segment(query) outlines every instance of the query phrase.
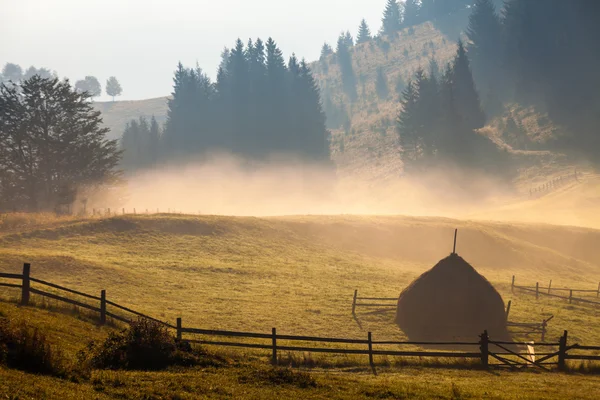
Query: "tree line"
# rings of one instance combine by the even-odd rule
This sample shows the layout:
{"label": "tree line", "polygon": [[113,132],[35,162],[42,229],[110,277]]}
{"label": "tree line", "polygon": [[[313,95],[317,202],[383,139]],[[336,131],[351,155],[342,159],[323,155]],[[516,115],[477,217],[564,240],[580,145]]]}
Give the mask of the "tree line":
{"label": "tree line", "polygon": [[[215,83],[199,67],[187,68],[180,63],[175,71],[172,96],[168,101],[167,121],[157,142],[154,122],[148,123],[143,119],[129,123],[123,135],[124,165],[142,168],[154,162],[166,162],[191,156],[197,159],[212,152],[222,151],[235,154],[249,160],[260,160],[272,154],[288,154],[303,159],[325,162],[329,159],[328,132],[325,125],[325,116],[322,110],[319,91],[307,62],[298,60],[294,54],[285,62],[282,52],[271,37],[265,42],[260,39],[251,40],[245,45],[238,39],[233,48],[224,50]],[[152,149],[149,153],[143,149]]]}
{"label": "tree line", "polygon": [[[45,79],[58,77],[57,71],[51,71],[45,67],[39,68],[31,66],[24,72],[20,65],[12,63],[6,63],[0,75],[0,82],[12,82],[16,83],[27,80],[36,75]],[[88,92],[91,96],[91,98],[100,96],[102,92],[102,88],[98,79],[93,76],[87,76],[83,79],[76,81],[74,87],[81,92]],[[122,88],[116,77],[112,76],[107,79],[105,89],[105,93],[113,98],[122,94]]]}

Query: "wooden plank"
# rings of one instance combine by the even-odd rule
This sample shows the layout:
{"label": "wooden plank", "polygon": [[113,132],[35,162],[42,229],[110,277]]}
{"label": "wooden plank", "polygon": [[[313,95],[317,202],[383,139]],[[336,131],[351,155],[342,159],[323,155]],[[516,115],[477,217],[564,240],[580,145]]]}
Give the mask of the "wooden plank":
{"label": "wooden plank", "polygon": [[93,311],[100,312],[100,308],[96,307],[67,298],[53,294],[36,289],[30,287],[30,292],[36,294],[53,299],[74,305],[80,307],[88,309]]}
{"label": "wooden plank", "polygon": [[182,333],[186,333],[201,334],[211,336],[239,337],[254,338],[258,338],[271,339],[273,334],[268,334],[245,332],[226,331],[220,330],[213,330],[193,328],[182,328]]}
{"label": "wooden plank", "polygon": [[318,342],[341,343],[358,344],[368,344],[368,340],[360,339],[331,338],[317,337],[304,336],[286,335],[277,335],[277,338],[281,340],[307,341]]}
{"label": "wooden plank", "polygon": [[378,300],[385,301],[393,301],[397,302],[398,300],[398,298],[386,298],[368,297],[358,297],[355,299],[360,300],[375,300],[380,301]]}
{"label": "wooden plank", "polygon": [[7,287],[18,288],[22,288],[22,285],[20,284],[4,283],[0,282],[0,286]]}
{"label": "wooden plank", "polygon": [[600,356],[586,355],[568,355],[568,353],[565,357],[566,360],[583,360],[600,361]]}
{"label": "wooden plank", "polygon": [[585,350],[600,351],[600,346],[588,346],[576,344],[567,347],[566,350],[576,349],[581,350]]}
{"label": "wooden plank", "polygon": [[422,342],[400,341],[373,341],[373,344],[382,345],[462,345],[475,346],[479,346],[480,343],[476,342]]}
{"label": "wooden plank", "polygon": [[35,278],[31,277],[33,278],[30,278],[31,281],[57,289],[66,291],[67,292],[78,295],[88,298],[100,301],[102,299],[101,298],[97,296],[91,295],[71,289],[55,284]]}
{"label": "wooden plank", "polygon": [[[272,344],[266,345],[262,344],[244,343],[227,342],[217,341],[210,341],[191,339],[192,340],[183,339],[190,343],[200,344],[205,345],[214,345],[218,346],[237,347],[251,348],[268,349],[272,349]],[[279,346],[276,348],[281,349]]]}
{"label": "wooden plank", "polygon": [[133,314],[142,318],[148,319],[166,326],[173,329],[176,329],[176,327],[170,324],[152,317],[146,315],[118,304],[108,300],[106,300],[106,304],[107,304]]}
{"label": "wooden plank", "polygon": [[20,281],[23,277],[23,275],[22,274],[4,273],[0,273],[0,278],[15,279],[20,279]]}
{"label": "wooden plank", "polygon": [[374,350],[372,354],[377,355],[403,356],[420,357],[438,357],[461,358],[481,358],[481,353],[463,352],[450,352],[434,351],[430,352],[402,351],[375,350]]}
{"label": "wooden plank", "polygon": [[107,311],[105,315],[109,317],[118,320],[122,322],[129,323],[131,322],[131,320],[121,316],[111,313]]}
{"label": "wooden plank", "polygon": [[289,351],[301,351],[321,353],[349,354],[360,354],[364,355],[369,354],[369,350],[349,349],[322,348],[299,347],[293,346],[277,346],[278,350]]}
{"label": "wooden plank", "polygon": [[[512,341],[514,342],[508,341],[492,341],[488,342],[491,344],[510,345],[529,345],[532,343],[528,342],[520,342]],[[559,346],[559,343],[541,342],[537,343],[537,342],[533,344],[536,346]]]}
{"label": "wooden plank", "polygon": [[356,306],[359,307],[359,306],[364,307],[397,307],[397,305],[384,304],[370,303],[363,304],[357,303]]}

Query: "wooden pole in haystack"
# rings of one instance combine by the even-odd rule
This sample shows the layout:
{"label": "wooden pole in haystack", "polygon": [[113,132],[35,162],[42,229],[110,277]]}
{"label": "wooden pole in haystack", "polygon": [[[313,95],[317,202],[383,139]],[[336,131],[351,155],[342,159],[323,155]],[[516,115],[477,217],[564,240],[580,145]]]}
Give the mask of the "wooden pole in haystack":
{"label": "wooden pole in haystack", "polygon": [[454,237],[454,241],[453,250],[452,254],[456,254],[456,249],[457,233],[458,229],[455,229]]}

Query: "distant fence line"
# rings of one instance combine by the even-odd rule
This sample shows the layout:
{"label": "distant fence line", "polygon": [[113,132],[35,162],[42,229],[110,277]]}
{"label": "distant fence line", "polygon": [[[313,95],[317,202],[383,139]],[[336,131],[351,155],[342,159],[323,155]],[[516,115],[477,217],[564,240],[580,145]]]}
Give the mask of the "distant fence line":
{"label": "distant fence line", "polygon": [[558,177],[548,181],[540,186],[534,188],[530,188],[529,192],[530,198],[537,198],[542,196],[558,188],[563,186],[568,183],[575,181],[579,182],[579,177],[582,173],[578,173],[575,169],[574,173],[564,176],[562,175]]}
{"label": "distant fence line", "polygon": [[[523,354],[509,346],[530,346],[532,342],[505,342],[491,340],[485,330],[480,336],[480,340],[476,342],[431,342],[374,340],[372,332],[368,332],[366,339],[334,338],[278,334],[276,328],[272,328],[271,333],[242,332],[184,327],[181,318],[177,318],[175,326],[107,300],[106,290],[101,290],[100,296],[95,296],[32,277],[30,263],[25,263],[21,274],[7,273],[0,273],[0,278],[20,281],[20,283],[12,283],[0,282],[0,286],[21,289],[21,305],[26,306],[30,303],[30,295],[35,294],[86,309],[99,314],[99,324],[106,324],[107,317],[127,323],[133,320],[106,310],[110,306],[138,317],[155,321],[176,331],[176,339],[198,344],[270,350],[272,364],[278,364],[278,351],[368,355],[372,371],[376,374],[374,356],[417,357],[479,359],[481,368],[506,367],[513,369],[524,367],[535,367],[546,370],[548,365],[555,365],[563,371],[567,360],[579,360],[600,361],[600,355],[580,354],[569,354],[570,350],[600,352],[600,346],[567,345],[567,330],[557,343],[535,343],[541,347],[555,347],[559,349],[535,354],[542,357],[537,359],[529,352]],[[479,347],[479,351],[441,351],[437,350],[427,351],[375,349],[375,346],[452,346]],[[98,307],[83,302],[31,287],[31,283],[35,283],[98,302]],[[281,344],[280,341],[359,345],[361,348],[312,347]],[[214,337],[264,339],[267,343],[248,343],[232,341],[196,339],[195,335]],[[494,364],[490,364],[490,359],[495,360]]]}
{"label": "distant fence line", "polygon": [[[539,282],[536,282],[535,286],[524,286],[516,285],[515,282],[516,277],[512,275],[511,289],[512,293],[516,289],[535,294],[537,300],[541,296],[553,297],[568,300],[569,303],[577,302],[580,303],[600,306],[600,282],[598,285],[597,289],[584,289],[562,288],[552,288],[552,280],[550,280],[547,287],[540,286]],[[599,300],[592,300],[589,298],[576,297],[573,295],[578,293],[589,293],[589,294]],[[568,296],[551,292],[569,292]]]}

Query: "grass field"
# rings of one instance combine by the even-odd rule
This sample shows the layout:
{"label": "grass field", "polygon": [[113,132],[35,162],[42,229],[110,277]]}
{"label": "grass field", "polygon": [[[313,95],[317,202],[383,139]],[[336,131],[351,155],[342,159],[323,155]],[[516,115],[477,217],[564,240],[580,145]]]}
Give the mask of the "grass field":
{"label": "grass field", "polygon": [[[0,226],[0,271],[19,273],[23,262],[30,262],[35,277],[94,294],[106,288],[108,299],[172,323],[181,316],[185,326],[263,332],[277,326],[277,333],[362,338],[371,330],[375,339],[405,337],[393,322],[393,313],[368,315],[360,310],[356,322],[350,313],[354,288],[362,295],[394,297],[417,276],[451,252],[454,227],[459,229],[458,252],[492,282],[506,301],[512,300],[511,320],[536,322],[553,315],[547,339],[554,340],[567,328],[571,343],[600,344],[600,309],[535,297],[528,294],[510,292],[510,276],[517,274],[517,283],[546,285],[551,278],[555,287],[596,288],[600,279],[600,231],[580,227],[410,217],[312,216],[258,218],[158,214],[104,218],[61,218],[39,215],[3,215]],[[254,398],[284,397],[383,398],[421,397],[458,398],[511,398],[522,392],[523,398],[535,398],[537,390],[547,390],[547,397],[563,397],[568,393],[584,398],[600,385],[599,378],[575,375],[520,373],[516,374],[393,366],[393,360],[375,360],[384,366],[379,377],[370,377],[363,363],[341,355],[331,365],[358,365],[356,374],[335,370],[315,371],[318,387],[310,389],[255,383],[248,385],[241,376],[257,368],[266,368],[268,354],[247,353],[238,366],[224,373],[212,371],[183,371],[175,373],[153,373],[97,372],[91,383],[75,384],[49,378],[31,378],[32,386],[18,385],[25,375],[16,371],[2,370],[3,380],[26,397],[39,390],[47,391],[49,397],[66,390],[75,399],[87,393],[132,397],[134,393],[153,393],[157,397],[178,394],[192,398],[196,392],[208,397],[234,397],[243,392]],[[25,313],[11,305],[2,305],[2,312],[21,316],[49,329],[70,353],[91,338],[103,336],[107,328],[100,329],[70,316],[52,315],[43,310],[28,309]],[[19,292],[2,289],[4,297],[17,297]],[[176,389],[185,382],[187,389]]]}

